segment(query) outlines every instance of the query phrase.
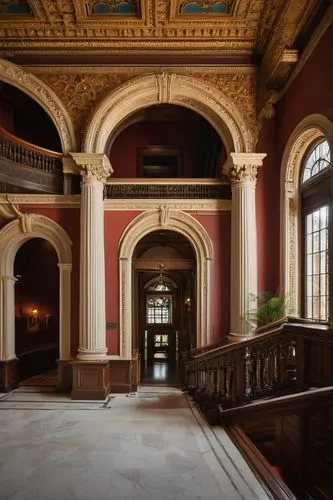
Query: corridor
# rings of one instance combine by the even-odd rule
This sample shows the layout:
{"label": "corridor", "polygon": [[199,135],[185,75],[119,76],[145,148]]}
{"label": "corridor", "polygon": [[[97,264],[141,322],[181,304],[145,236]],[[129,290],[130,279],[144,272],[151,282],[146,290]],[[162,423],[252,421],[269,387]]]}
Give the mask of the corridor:
{"label": "corridor", "polygon": [[8,394],[2,394],[0,401],[0,498],[14,500],[87,500],[130,499],[145,500],[149,498],[160,500],[239,500],[264,499],[269,498],[222,429],[210,428],[187,397],[178,390],[166,387],[143,387],[135,394],[110,396],[103,402],[72,401],[69,397],[56,393],[51,385],[26,385]]}

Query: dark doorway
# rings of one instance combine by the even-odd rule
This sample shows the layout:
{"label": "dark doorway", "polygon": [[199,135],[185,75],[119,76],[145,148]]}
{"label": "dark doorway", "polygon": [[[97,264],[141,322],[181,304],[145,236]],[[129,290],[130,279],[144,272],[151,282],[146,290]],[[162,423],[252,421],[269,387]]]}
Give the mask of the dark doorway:
{"label": "dark doorway", "polygon": [[[189,300],[195,305],[195,257],[192,247],[185,237],[178,233],[166,230],[153,232],[143,238],[138,244],[135,251],[133,260],[135,277],[136,303],[134,336],[133,341],[134,349],[138,349],[141,365],[141,385],[158,385],[181,386],[181,353],[193,346],[196,335],[192,328],[193,322],[189,321]],[[196,311],[194,306],[191,315]]]}
{"label": "dark doorway", "polygon": [[42,373],[51,369],[56,369],[56,361],[59,356],[59,272],[57,264],[59,259],[53,247],[46,239],[34,238],[23,244],[17,252],[14,264],[14,271],[17,281],[15,287],[15,349],[19,362],[19,378],[21,382],[28,378]]}

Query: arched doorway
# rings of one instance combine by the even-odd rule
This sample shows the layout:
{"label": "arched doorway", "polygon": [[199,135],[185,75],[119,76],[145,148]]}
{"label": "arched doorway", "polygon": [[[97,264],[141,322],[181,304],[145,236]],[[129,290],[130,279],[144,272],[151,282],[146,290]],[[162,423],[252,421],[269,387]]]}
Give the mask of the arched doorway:
{"label": "arched doorway", "polygon": [[[21,245],[16,254],[14,262],[14,275],[17,279],[15,287],[15,353],[19,360],[18,375],[20,383],[30,377],[34,376],[29,385],[40,384],[42,379],[36,376],[43,374],[43,382],[48,385],[56,385],[56,361],[59,357],[59,269],[57,265],[58,259],[55,249],[47,240],[40,238],[32,238]],[[54,371],[46,377],[45,372],[50,370]]]}
{"label": "arched doorway", "polygon": [[[17,252],[24,243],[33,238],[41,238],[47,240],[55,250],[57,255],[57,264],[59,268],[59,360],[65,362],[71,359],[70,343],[71,321],[71,278],[72,260],[71,241],[65,230],[55,222],[47,217],[38,214],[20,213],[16,206],[16,212],[20,215],[1,229],[0,234],[0,299],[2,306],[0,310],[0,367],[3,373],[1,391],[9,391],[18,384],[17,360],[15,349],[15,283],[17,279],[14,273],[14,263]],[[58,386],[61,386],[61,371],[66,369],[59,362],[58,367]]]}
{"label": "arched doorway", "polygon": [[196,346],[195,324],[192,319],[196,309],[195,270],[195,252],[188,239],[181,234],[171,230],[158,230],[150,233],[143,237],[136,245],[133,255],[133,268],[134,272],[133,285],[134,293],[133,336],[132,340],[133,350],[138,352],[141,363],[141,384],[176,385],[180,384],[179,375],[179,359],[180,353]]}
{"label": "arched doorway", "polygon": [[194,217],[180,210],[173,209],[169,207],[161,206],[159,210],[149,210],[135,217],[127,227],[120,240],[119,250],[120,316],[120,359],[132,359],[133,353],[133,326],[136,319],[133,314],[133,292],[134,277],[132,268],[134,251],[139,241],[147,235],[155,231],[173,231],[185,237],[191,246],[195,257],[195,274],[194,285],[196,292],[196,307],[194,321],[196,337],[196,347],[206,345],[210,340],[209,336],[211,331],[210,298],[211,285],[210,278],[210,264],[213,257],[213,247],[209,236],[204,228]]}

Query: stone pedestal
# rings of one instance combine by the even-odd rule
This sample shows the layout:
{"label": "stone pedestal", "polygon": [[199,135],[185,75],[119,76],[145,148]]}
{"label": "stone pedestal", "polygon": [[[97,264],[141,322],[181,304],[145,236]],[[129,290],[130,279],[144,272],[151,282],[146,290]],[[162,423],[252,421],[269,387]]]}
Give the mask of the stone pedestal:
{"label": "stone pedestal", "polygon": [[18,358],[13,359],[0,361],[0,392],[9,392],[14,389],[15,389],[19,386],[18,369]]}
{"label": "stone pedestal", "polygon": [[73,388],[71,394],[72,399],[78,400],[104,400],[110,391],[110,364],[109,360],[91,361],[82,361],[78,360],[72,362],[73,376]]}
{"label": "stone pedestal", "polygon": [[110,360],[110,369],[111,391],[113,393],[128,393],[136,390],[136,388],[132,387],[132,360]]}
{"label": "stone pedestal", "polygon": [[73,383],[73,379],[72,360],[62,360],[58,359],[57,362],[57,375],[58,373],[56,391],[64,393],[69,393],[72,391]]}
{"label": "stone pedestal", "polygon": [[257,172],[266,154],[244,153],[231,153],[231,161],[225,166],[225,172],[230,176],[232,187],[232,210],[231,233],[231,323],[230,328],[231,332],[230,339],[237,340],[250,334],[253,328],[249,321],[249,312],[256,308],[258,291],[257,284],[257,245],[256,222],[255,195]]}

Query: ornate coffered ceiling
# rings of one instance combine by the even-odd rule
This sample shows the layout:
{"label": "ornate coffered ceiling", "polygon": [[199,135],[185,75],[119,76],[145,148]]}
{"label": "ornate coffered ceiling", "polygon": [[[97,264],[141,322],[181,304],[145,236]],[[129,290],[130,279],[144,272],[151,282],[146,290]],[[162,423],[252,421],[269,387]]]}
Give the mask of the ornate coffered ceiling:
{"label": "ornate coffered ceiling", "polygon": [[166,65],[177,64],[191,65],[195,64],[244,66],[252,65],[258,68],[258,111],[263,110],[266,104],[274,102],[277,93],[281,91],[315,31],[324,31],[333,16],[333,0],[0,0],[0,56],[22,65],[58,64],[83,65],[126,64],[131,65],[146,64]]}

